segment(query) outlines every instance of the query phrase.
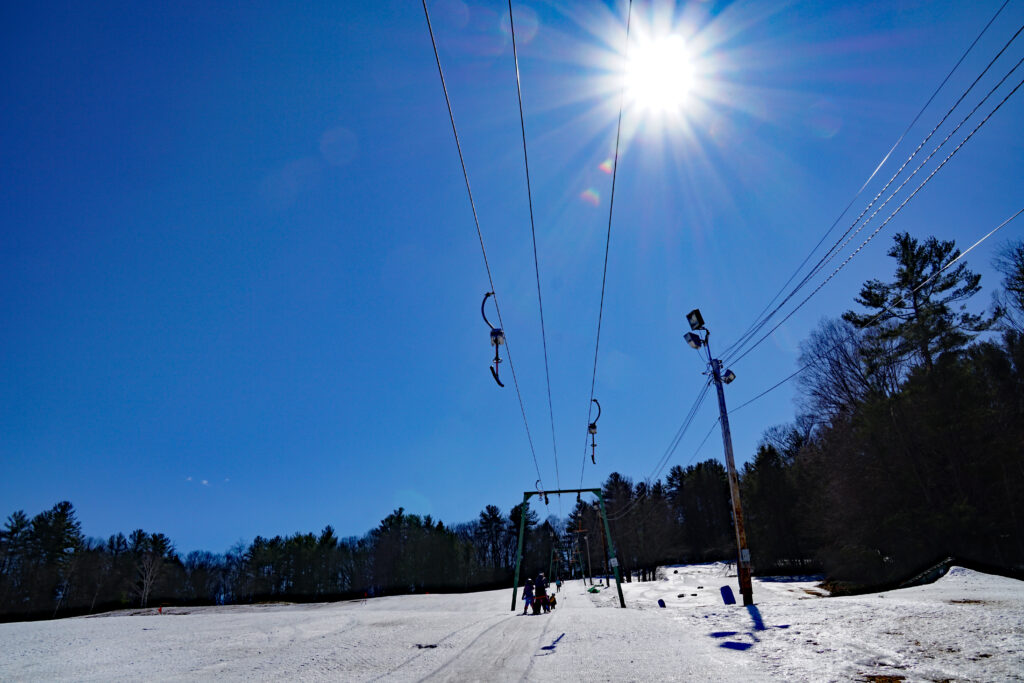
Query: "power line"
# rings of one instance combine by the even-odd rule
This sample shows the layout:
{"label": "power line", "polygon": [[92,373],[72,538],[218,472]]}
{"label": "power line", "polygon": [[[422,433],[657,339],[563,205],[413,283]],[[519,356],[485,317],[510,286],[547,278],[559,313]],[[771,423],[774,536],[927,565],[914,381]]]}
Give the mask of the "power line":
{"label": "power line", "polygon": [[[1004,2],[977,36],[929,98],[847,205],[785,283],[756,317],[751,325],[733,344],[726,348],[723,357],[727,357],[734,350],[752,337],[819,269],[821,259],[791,294],[765,318],[761,319],[772,304],[785,290],[835,228],[887,161],[954,73],[1001,13],[1010,0]],[[879,192],[868,206],[840,238],[837,243],[854,227],[863,215],[885,190],[934,133],[934,128],[910,158]],[[1021,31],[1019,29],[981,74],[983,76]],[[944,121],[981,77],[980,75],[942,119]],[[825,257],[836,247],[834,244]]]}
{"label": "power line", "polygon": [[[532,199],[522,99],[522,94],[513,16],[512,3],[508,0],[508,6],[514,59],[516,74],[516,80],[521,128],[529,210],[538,302],[540,317],[548,400],[557,488],[561,489],[558,465],[557,447],[553,414],[548,356],[539,270],[539,266]],[[561,511],[561,499],[559,495],[559,510]]]}
{"label": "power line", "polygon": [[[849,243],[906,185],[973,115],[1021,64],[1022,59],[996,84],[932,151],[917,167],[854,232],[849,234],[885,191],[895,180],[969,93],[1002,54],[1024,29],[1023,24],[960,97],[871,201],[861,212],[853,222],[786,297],[766,316],[730,347],[733,354],[737,353],[750,339],[768,323],[770,319],[828,263],[846,247]],[[730,361],[732,356],[727,352],[725,360]]]}
{"label": "power line", "polygon": [[[458,135],[452,107],[443,72],[426,2],[422,0],[424,11],[448,111],[463,174],[486,270],[491,292],[496,292],[479,221],[478,215],[473,197],[466,166]],[[529,427],[524,405],[514,366],[511,352],[506,335],[506,352],[513,378],[513,382],[521,412],[528,441],[538,480],[542,479],[534,445]],[[502,320],[497,293],[494,294],[495,305],[500,327],[506,329]]]}
{"label": "power line", "polygon": [[[1023,24],[948,110],[942,118],[885,184],[845,231],[785,298],[766,316],[730,347],[735,354],[759,331],[765,326],[774,315],[837,255],[843,250],[856,235],[860,233],[875,216],[882,210],[977,111],[1019,66],[1024,59],[1018,62],[975,106],[926,157],[914,170],[854,232],[850,234],[853,229],[933,136],[993,65],[1024,29]],[[728,350],[724,360],[730,361],[730,354]]]}
{"label": "power line", "polygon": [[[926,286],[981,244],[1024,212],[1023,207],[987,233],[937,271],[920,283],[909,293],[891,304],[866,323],[865,327],[872,324],[902,302],[905,298]],[[658,478],[668,459],[675,450],[690,424],[710,385],[706,384],[683,424],[677,432],[654,474],[645,479],[649,487],[650,482]],[[814,362],[808,362],[789,375],[747,401],[728,411],[729,416],[743,409],[791,380],[811,366]],[[684,466],[688,466],[696,457],[720,420],[716,418],[689,460]],[[633,499],[624,509],[608,520],[616,521],[625,517],[639,499]],[[851,340],[854,336],[848,336],[833,347],[834,348]]]}
{"label": "power line", "polygon": [[[729,359],[730,363],[734,364],[750,353],[762,343],[815,295],[830,281],[865,247],[948,162],[1002,106],[1024,84],[1022,79],[985,117],[943,160],[925,179],[839,266],[790,312],[755,343],[737,357]],[[997,87],[1024,62],[1023,57],[1000,82]],[[890,197],[894,196],[910,178],[908,178]],[[944,145],[948,137],[934,150],[932,154]],[[977,107],[963,120],[965,121],[976,111]]]}
{"label": "power line", "polygon": [[[915,293],[927,285],[979,245],[1006,225],[1011,222],[1024,212],[1024,208],[1022,208],[978,240],[944,266],[914,288],[908,295]],[[746,407],[791,380],[814,364],[813,360],[805,364],[783,379],[730,411],[729,415]],[[868,327],[905,300],[907,295],[904,295],[880,312],[861,327]],[[831,348],[837,348],[841,345],[853,339],[853,334],[843,339]]]}
{"label": "power line", "polygon": [[[710,389],[710,381],[703,386],[683,421],[663,454],[659,459],[651,473],[644,481],[649,488],[653,481],[658,480],[663,469],[677,449],[683,437],[692,424]],[[636,505],[639,499],[633,498],[624,509],[617,512],[610,520],[621,519]]]}
{"label": "power line", "polygon": [[[696,458],[704,446],[711,435],[714,429],[720,423],[720,418],[715,418],[705,435],[687,462],[680,466],[683,468],[688,467]],[[609,517],[609,521],[617,521],[625,517],[640,500],[637,498],[633,498],[623,511],[621,511],[612,517]],[[643,519],[644,520],[650,515],[650,509]],[[650,484],[650,480],[645,480],[649,488]]]}
{"label": "power line", "polygon": [[[613,212],[621,132],[621,127],[625,88],[624,80],[620,90],[620,107],[619,107],[610,196],[609,214],[602,277],[599,310],[591,387],[587,415],[587,423],[589,426],[592,413],[601,327],[603,315],[603,306],[605,291]],[[627,19],[624,60],[628,58],[632,0],[628,0]],[[587,437],[590,432],[585,432],[583,455],[580,483],[581,489],[585,470]]]}

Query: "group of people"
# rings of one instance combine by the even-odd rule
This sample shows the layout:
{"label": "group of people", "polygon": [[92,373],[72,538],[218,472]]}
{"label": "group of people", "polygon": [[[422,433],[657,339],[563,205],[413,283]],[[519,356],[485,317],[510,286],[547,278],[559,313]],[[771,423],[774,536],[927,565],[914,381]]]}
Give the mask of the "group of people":
{"label": "group of people", "polygon": [[[524,616],[532,609],[532,614],[548,613],[556,607],[557,599],[554,594],[548,595],[549,585],[542,571],[535,580],[527,579],[523,592],[524,608]],[[561,580],[557,579],[555,583],[556,587],[556,593],[560,590]]]}

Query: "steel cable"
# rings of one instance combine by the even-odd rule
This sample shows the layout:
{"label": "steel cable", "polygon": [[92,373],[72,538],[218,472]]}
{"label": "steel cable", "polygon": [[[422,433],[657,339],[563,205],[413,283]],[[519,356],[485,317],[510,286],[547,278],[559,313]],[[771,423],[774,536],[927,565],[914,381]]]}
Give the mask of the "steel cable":
{"label": "steel cable", "polygon": [[[593,403],[601,328],[603,316],[603,307],[605,292],[609,251],[618,163],[621,134],[621,127],[625,89],[624,81],[620,90],[620,103],[618,117],[612,175],[608,223],[602,277],[599,310],[591,387],[587,415],[587,425],[589,426],[593,408]],[[624,59],[628,58],[632,0],[628,4]],[[582,488],[583,478],[585,470],[587,438],[590,432],[586,431],[584,441],[583,458],[581,469],[580,488]]]}
{"label": "steel cable", "polygon": [[[442,86],[463,174],[486,270],[491,292],[495,292],[494,297],[496,310],[500,328],[505,329],[486,251],[478,216],[473,197],[467,170],[456,127],[453,111],[444,76],[426,2],[422,0],[425,15]],[[530,449],[538,478],[543,483],[538,462],[512,357],[506,334],[506,352],[508,359]]]}

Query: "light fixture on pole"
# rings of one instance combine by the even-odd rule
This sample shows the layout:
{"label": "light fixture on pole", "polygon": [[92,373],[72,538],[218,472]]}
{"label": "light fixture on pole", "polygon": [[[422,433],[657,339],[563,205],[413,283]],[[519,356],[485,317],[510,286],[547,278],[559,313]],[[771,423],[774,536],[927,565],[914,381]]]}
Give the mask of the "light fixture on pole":
{"label": "light fixture on pole", "polygon": [[699,309],[693,309],[686,317],[692,331],[695,330],[704,329],[704,321]]}

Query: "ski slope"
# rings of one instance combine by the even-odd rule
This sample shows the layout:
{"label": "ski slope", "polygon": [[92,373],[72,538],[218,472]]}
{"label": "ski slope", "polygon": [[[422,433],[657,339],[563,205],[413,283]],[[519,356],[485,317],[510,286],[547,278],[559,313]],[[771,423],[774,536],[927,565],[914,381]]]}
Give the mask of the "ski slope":
{"label": "ski slope", "polygon": [[130,610],[96,616],[43,622],[0,624],[0,680],[343,680],[347,681],[666,680],[869,680],[874,676],[901,676],[910,681],[966,680],[977,681],[1024,680],[1024,583],[956,568],[933,585],[865,596],[823,599],[813,580],[754,580],[755,607],[723,604],[720,586],[736,587],[725,564],[667,567],[663,581],[623,584],[628,609],[619,609],[614,587],[591,595],[579,580],[563,585],[558,608],[550,615],[528,616],[510,612],[511,590],[452,595],[409,595],[342,603],[240,606]]}

